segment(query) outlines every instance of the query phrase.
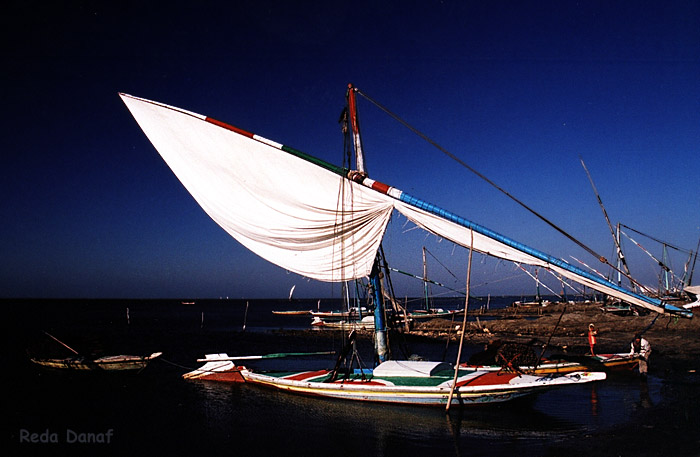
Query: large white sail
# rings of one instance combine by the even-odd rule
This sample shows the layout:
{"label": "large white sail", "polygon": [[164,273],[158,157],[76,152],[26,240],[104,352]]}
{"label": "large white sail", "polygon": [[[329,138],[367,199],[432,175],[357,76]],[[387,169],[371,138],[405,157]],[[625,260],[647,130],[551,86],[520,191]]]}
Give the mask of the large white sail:
{"label": "large white sail", "polygon": [[147,100],[120,94],[126,105],[151,142],[181,182],[211,218],[244,246],[263,258],[281,267],[307,277],[324,281],[342,281],[365,277],[369,274],[393,207],[391,199],[329,171],[281,150],[281,145],[256,137],[249,137],[215,124],[204,116]]}
{"label": "large white sail", "polygon": [[406,195],[399,190],[369,179],[349,180],[341,170],[279,144],[203,116],[156,102],[120,94],[133,116],[177,177],[212,219],[243,245],[272,263],[307,277],[324,281],[344,281],[368,276],[392,211],[396,209],[422,228],[463,246],[491,256],[519,263],[547,268],[591,288],[633,304],[660,312],[671,311],[690,317],[689,312],[627,290],[558,259],[521,244],[437,207]]}
{"label": "large white sail", "polygon": [[600,278],[594,277],[562,260],[539,254],[535,256],[525,251],[537,252],[522,245],[515,247],[493,238],[499,234],[493,233],[489,236],[431,213],[402,202],[397,202],[396,209],[417,225],[427,230],[464,247],[469,248],[472,242],[473,234],[473,249],[487,255],[519,263],[547,268],[567,278],[611,296],[632,304],[650,309],[657,312],[665,312],[664,307],[659,301],[635,294]]}

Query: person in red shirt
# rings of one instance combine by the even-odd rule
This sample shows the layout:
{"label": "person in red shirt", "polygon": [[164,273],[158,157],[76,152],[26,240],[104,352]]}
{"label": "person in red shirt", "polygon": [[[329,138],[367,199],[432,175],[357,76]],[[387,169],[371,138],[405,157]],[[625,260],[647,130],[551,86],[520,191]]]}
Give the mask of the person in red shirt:
{"label": "person in red shirt", "polygon": [[595,357],[595,353],[594,349],[596,342],[596,338],[597,332],[593,323],[592,322],[589,326],[588,335],[588,339],[590,350],[591,355]]}

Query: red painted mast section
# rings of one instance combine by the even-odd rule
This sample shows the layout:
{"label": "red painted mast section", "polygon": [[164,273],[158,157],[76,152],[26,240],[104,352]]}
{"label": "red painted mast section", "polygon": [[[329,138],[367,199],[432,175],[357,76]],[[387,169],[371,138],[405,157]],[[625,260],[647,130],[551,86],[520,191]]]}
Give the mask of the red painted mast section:
{"label": "red painted mast section", "polygon": [[348,84],[348,108],[355,152],[357,172],[367,173],[364,164],[364,160],[359,127],[359,122],[357,116],[355,93],[356,90],[352,84]]}

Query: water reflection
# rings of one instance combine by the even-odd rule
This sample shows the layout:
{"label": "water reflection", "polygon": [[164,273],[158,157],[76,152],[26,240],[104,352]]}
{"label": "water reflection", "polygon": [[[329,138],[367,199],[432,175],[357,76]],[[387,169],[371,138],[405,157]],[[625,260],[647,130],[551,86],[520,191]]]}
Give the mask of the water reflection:
{"label": "water reflection", "polygon": [[653,406],[653,402],[651,396],[649,392],[648,378],[640,381],[640,387],[639,396],[640,394],[639,406],[642,408],[647,409]]}
{"label": "water reflection", "polygon": [[596,386],[592,386],[591,391],[591,416],[596,417],[597,417],[599,412],[598,407],[598,399],[597,390]]}
{"label": "water reflection", "polygon": [[[545,441],[579,435],[628,421],[639,409],[651,407],[660,396],[661,382],[651,376],[644,384],[632,379],[610,379],[602,383],[582,385],[556,390],[498,405],[488,405],[452,410],[448,415],[440,408],[371,404],[305,397],[243,384],[232,385],[202,382],[188,383],[200,401],[195,401],[203,422],[208,424],[205,435],[220,441],[222,436],[235,440],[237,448],[251,447],[262,453],[285,451],[307,452],[320,448],[333,449],[342,445],[344,453],[360,452],[376,455],[398,455],[404,453],[426,452],[430,455],[504,455],[512,452],[544,450]],[[259,441],[263,430],[275,432],[275,439]]]}

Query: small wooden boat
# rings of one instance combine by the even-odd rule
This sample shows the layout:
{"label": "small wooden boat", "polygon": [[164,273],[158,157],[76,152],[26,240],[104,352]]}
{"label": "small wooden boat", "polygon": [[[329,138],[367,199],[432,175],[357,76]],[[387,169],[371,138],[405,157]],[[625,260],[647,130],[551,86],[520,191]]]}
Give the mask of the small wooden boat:
{"label": "small wooden boat", "polygon": [[361,316],[365,316],[373,314],[365,307],[351,307],[349,311],[342,311],[338,310],[334,311],[311,311],[310,313],[313,317],[317,317],[322,319],[329,320],[333,319],[338,320],[347,320],[348,318],[355,319]]}
{"label": "small wooden boat", "polygon": [[147,356],[125,355],[106,356],[93,359],[79,356],[66,358],[52,359],[45,359],[31,358],[32,362],[43,367],[58,369],[85,371],[125,371],[140,370],[144,368],[153,360],[161,356],[163,352],[156,352]]}
{"label": "small wooden boat", "polygon": [[287,311],[273,310],[272,313],[276,315],[308,315],[312,313],[312,311],[310,310],[293,310]]}
{"label": "small wooden boat", "polygon": [[634,311],[629,304],[622,303],[618,302],[605,304],[599,308],[602,312],[622,316],[628,316],[634,314]]}
{"label": "small wooden boat", "polygon": [[356,329],[367,330],[373,330],[375,327],[375,319],[373,315],[369,315],[359,319],[335,320],[323,319],[317,316],[314,316],[311,323],[312,327],[318,327],[339,329],[348,330]]}
{"label": "small wooden boat", "polygon": [[459,317],[463,316],[464,309],[458,310],[447,310],[440,308],[431,308],[430,310],[420,309],[415,310],[408,313],[409,318],[417,320],[425,320],[435,318],[446,318]]}
{"label": "small wooden boat", "polygon": [[627,371],[631,371],[638,367],[639,357],[631,355],[627,353],[616,353],[614,354],[600,354],[593,356],[561,356],[554,360],[543,359],[541,363],[535,366],[529,365],[521,366],[517,365],[516,360],[502,360],[503,364],[489,365],[477,365],[466,363],[460,365],[461,368],[483,371],[512,371],[524,373],[543,375],[550,374],[561,374],[582,371],[620,372]]}

